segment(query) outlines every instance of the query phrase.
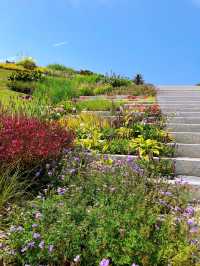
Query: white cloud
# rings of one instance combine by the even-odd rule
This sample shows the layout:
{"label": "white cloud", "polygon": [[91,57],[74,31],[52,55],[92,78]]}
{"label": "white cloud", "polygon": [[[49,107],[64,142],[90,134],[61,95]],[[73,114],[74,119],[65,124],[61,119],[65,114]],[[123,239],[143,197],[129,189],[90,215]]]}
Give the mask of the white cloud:
{"label": "white cloud", "polygon": [[68,42],[67,41],[63,41],[61,42],[55,43],[51,46],[56,47],[58,47],[63,46],[68,44]]}

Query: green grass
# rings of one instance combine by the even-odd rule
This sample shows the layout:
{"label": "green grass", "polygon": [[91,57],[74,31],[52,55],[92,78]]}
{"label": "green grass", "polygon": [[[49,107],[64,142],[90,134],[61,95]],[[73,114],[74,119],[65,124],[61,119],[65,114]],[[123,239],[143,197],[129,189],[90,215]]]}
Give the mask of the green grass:
{"label": "green grass", "polygon": [[0,100],[3,102],[8,102],[10,98],[17,99],[18,97],[19,96],[23,94],[19,93],[13,91],[8,88],[7,83],[7,79],[8,75],[9,75],[13,72],[12,70],[8,70],[0,69]]}
{"label": "green grass", "polygon": [[76,104],[76,106],[77,110],[82,111],[82,110],[93,111],[110,111],[114,110],[122,104],[122,101],[114,101],[116,102],[109,100],[103,99],[99,98],[101,99],[87,100],[81,101]]}

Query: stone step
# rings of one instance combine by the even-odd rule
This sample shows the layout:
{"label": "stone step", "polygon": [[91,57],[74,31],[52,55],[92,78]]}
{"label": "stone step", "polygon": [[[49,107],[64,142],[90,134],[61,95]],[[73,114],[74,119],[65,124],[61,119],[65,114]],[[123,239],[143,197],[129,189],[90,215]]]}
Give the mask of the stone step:
{"label": "stone step", "polygon": [[196,107],[172,107],[171,108],[165,107],[160,106],[163,113],[175,112],[176,113],[181,112],[185,113],[188,112],[186,113],[200,112],[200,106]]}
{"label": "stone step", "polygon": [[181,111],[173,112],[175,111],[170,111],[168,112],[164,111],[163,113],[170,117],[192,117],[199,118],[200,116],[200,112],[195,112],[197,111],[193,112],[187,112],[189,111],[185,112]]}
{"label": "stone step", "polygon": [[177,123],[181,124],[179,123],[188,124],[200,124],[200,117],[169,117],[168,119],[169,123]]}
{"label": "stone step", "polygon": [[176,132],[199,132],[200,134],[200,124],[185,124],[179,123],[181,124],[177,123],[169,123],[167,124],[167,128],[169,131]]}
{"label": "stone step", "polygon": [[180,86],[174,85],[176,86],[172,85],[161,85],[157,86],[157,91],[159,92],[166,91],[170,91],[168,92],[173,91],[199,91],[200,89],[200,87],[199,86],[195,86],[179,85]]}
{"label": "stone step", "polygon": [[178,157],[184,157],[186,156],[192,158],[200,158],[200,144],[188,144],[180,143],[176,143],[175,148],[175,156]]}
{"label": "stone step", "polygon": [[199,102],[200,100],[200,93],[197,94],[189,95],[184,94],[186,95],[183,96],[179,95],[174,95],[168,94],[160,96],[157,96],[157,100],[160,102],[188,102],[186,101],[193,102]]}
{"label": "stone step", "polygon": [[175,139],[176,143],[191,144],[200,144],[200,133],[194,132],[170,132],[170,135]]}
{"label": "stone step", "polygon": [[200,107],[200,101],[163,101],[159,100],[159,105],[169,105],[176,106],[176,105],[180,106],[178,105],[183,106],[192,106],[190,105],[194,106],[198,106],[199,105]]}
{"label": "stone step", "polygon": [[196,158],[182,157],[178,157],[174,159],[176,172],[177,175],[197,176],[199,176],[200,178],[200,158]]}

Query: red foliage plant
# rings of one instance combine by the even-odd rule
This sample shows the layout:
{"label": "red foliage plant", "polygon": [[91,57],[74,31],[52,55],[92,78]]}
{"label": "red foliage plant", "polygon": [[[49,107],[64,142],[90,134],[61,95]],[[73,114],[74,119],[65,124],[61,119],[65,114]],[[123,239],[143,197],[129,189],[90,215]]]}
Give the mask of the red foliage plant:
{"label": "red foliage plant", "polygon": [[0,164],[7,163],[14,163],[19,161],[24,165],[32,165],[48,159],[54,159],[58,157],[61,153],[64,148],[69,148],[73,144],[74,136],[72,132],[66,130],[59,125],[55,122],[50,122],[42,121],[38,119],[34,118],[30,118],[22,116],[20,117],[14,117],[2,115],[0,118]]}

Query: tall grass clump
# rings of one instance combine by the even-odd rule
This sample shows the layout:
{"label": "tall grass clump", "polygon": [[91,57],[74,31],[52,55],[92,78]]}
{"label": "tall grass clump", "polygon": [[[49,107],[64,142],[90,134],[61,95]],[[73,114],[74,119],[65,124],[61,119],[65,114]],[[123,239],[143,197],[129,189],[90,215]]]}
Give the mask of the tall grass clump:
{"label": "tall grass clump", "polygon": [[48,99],[50,104],[57,104],[62,101],[66,100],[71,99],[78,96],[78,91],[76,81],[68,79],[61,78],[57,78],[47,77],[44,82],[39,82],[37,88],[34,93],[33,96],[36,98],[44,98]]}

